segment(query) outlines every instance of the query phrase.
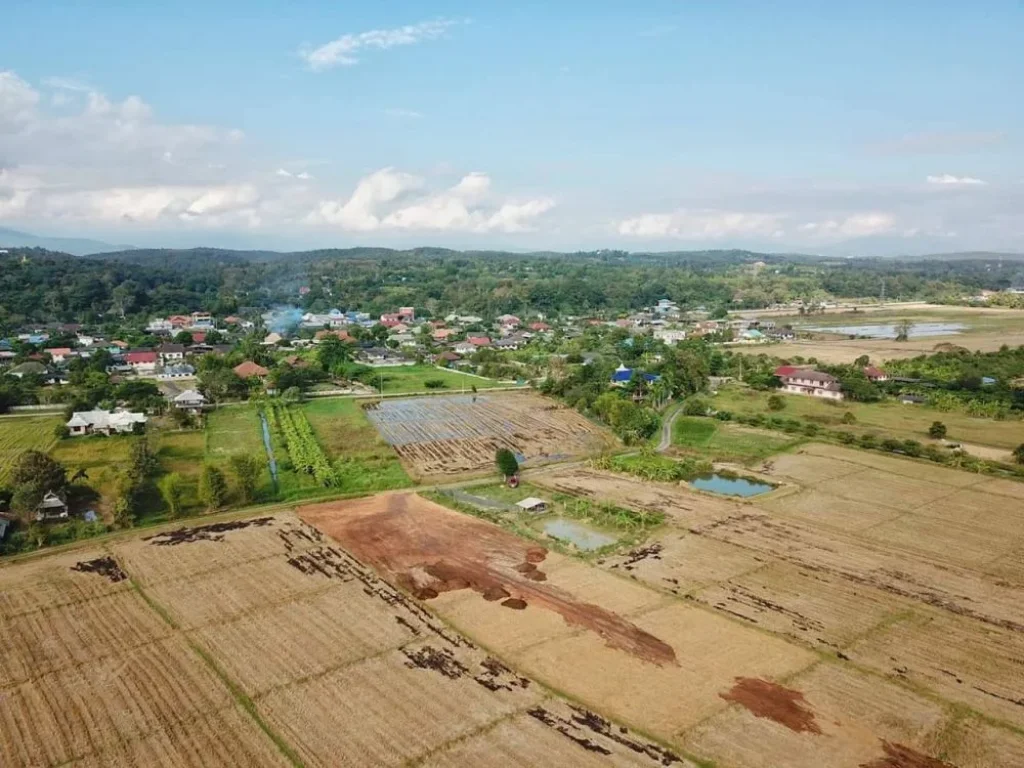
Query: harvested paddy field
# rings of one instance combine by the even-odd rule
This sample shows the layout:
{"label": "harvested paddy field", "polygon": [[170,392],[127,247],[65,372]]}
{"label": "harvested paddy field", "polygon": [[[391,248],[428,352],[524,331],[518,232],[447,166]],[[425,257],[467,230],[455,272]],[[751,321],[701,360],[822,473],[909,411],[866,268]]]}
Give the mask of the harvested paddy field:
{"label": "harvested paddy field", "polygon": [[115,540],[106,548],[33,558],[0,568],[0,702],[0,766],[308,766],[433,764],[501,765],[509,753],[522,755],[527,765],[693,765],[664,746],[554,694],[485,651],[333,541],[289,513],[187,526]]}
{"label": "harvested paddy field", "polygon": [[596,453],[616,445],[616,439],[572,409],[532,393],[517,394],[432,397],[384,400],[367,406],[367,414],[385,440],[394,447],[410,474],[420,478],[432,478],[480,472],[491,468],[497,448],[507,448],[517,454],[522,464],[529,466]]}
{"label": "harvested paddy field", "polygon": [[[570,467],[531,474],[531,483],[589,496],[595,493],[628,507],[666,511],[669,523],[640,547],[603,558],[598,565],[772,636],[818,651],[826,663],[786,678],[780,689],[760,678],[736,679],[737,689],[723,696],[732,705],[695,726],[682,728],[674,739],[691,754],[741,766],[1014,766],[1024,749],[1024,671],[1024,505],[1018,484],[908,460],[814,443],[770,459],[770,474],[788,486],[751,503],[705,498],[684,486],[653,483],[622,475]],[[797,724],[813,714],[814,728]]]}

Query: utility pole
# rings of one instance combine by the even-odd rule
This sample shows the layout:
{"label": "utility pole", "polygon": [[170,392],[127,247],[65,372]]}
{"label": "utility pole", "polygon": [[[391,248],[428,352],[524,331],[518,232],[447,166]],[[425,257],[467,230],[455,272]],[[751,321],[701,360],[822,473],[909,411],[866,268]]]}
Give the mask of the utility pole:
{"label": "utility pole", "polygon": [[885,300],[885,280],[884,275],[881,279],[881,284],[880,303],[884,304]]}

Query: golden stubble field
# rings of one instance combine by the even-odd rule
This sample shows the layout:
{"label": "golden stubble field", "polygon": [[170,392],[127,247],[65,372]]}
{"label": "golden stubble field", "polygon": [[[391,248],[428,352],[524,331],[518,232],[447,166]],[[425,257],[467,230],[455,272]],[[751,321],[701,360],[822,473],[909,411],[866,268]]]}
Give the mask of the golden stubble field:
{"label": "golden stubble field", "polygon": [[[782,487],[759,501],[732,501],[691,491],[688,487],[655,483],[580,467],[558,468],[530,474],[531,484],[667,514],[670,522],[641,547],[599,560],[598,566],[725,617],[762,636],[782,638],[815,652],[819,660],[781,681],[788,693],[754,688],[739,690],[730,707],[675,735],[673,741],[692,754],[739,766],[1016,766],[1024,748],[1024,485],[912,461],[814,443],[773,458],[771,474]],[[818,725],[807,729],[791,720],[802,712]],[[945,762],[920,762],[924,755]]]}
{"label": "golden stubble field", "polygon": [[315,529],[288,512],[271,516],[188,527],[116,540],[106,548],[35,558],[0,569],[0,766],[232,766],[503,765],[507,753],[522,754],[524,765],[690,765],[665,747],[551,693],[460,634]]}
{"label": "golden stubble field", "polygon": [[695,765],[815,768],[1007,768],[1024,764],[1024,495],[1019,484],[864,452],[810,443],[773,459],[771,472],[782,487],[757,502],[741,502],[582,467],[556,467],[530,473],[530,482],[563,492],[666,513],[667,523],[640,546],[590,562],[551,552],[498,527],[405,492],[306,506],[284,513],[121,537],[100,548],[32,558],[0,568],[0,766],[414,765]]}

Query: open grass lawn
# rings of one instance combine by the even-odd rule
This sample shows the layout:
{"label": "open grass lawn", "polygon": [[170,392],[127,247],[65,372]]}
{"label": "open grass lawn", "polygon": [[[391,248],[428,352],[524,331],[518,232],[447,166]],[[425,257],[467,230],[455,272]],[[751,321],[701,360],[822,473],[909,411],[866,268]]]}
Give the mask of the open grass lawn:
{"label": "open grass lawn", "polygon": [[774,453],[786,450],[802,442],[802,438],[793,438],[763,430],[754,429],[705,418],[689,417],[679,417],[673,425],[673,445],[686,450],[696,451],[712,459],[745,463],[762,460]]}
{"label": "open grass lawn", "polygon": [[[480,390],[507,385],[497,381],[464,374],[455,370],[443,369],[428,365],[384,367],[375,369],[373,378],[365,382],[379,392],[383,383],[383,394],[394,394],[431,391],[452,392],[470,391],[473,386]],[[429,380],[441,380],[445,386],[432,389],[425,384]]]}
{"label": "open grass lawn", "polygon": [[[856,420],[850,427],[858,432],[874,431],[883,437],[890,436],[900,439],[927,440],[927,430],[934,421],[940,421],[948,427],[948,439],[1012,450],[1024,440],[1024,423],[1016,420],[998,421],[952,412],[943,412],[923,406],[904,405],[894,401],[874,403],[832,403],[804,396],[782,394],[786,407],[776,415],[817,423],[832,428],[841,427],[843,414],[850,412]],[[754,413],[769,414],[767,399],[771,393],[736,387],[725,387],[714,399],[714,408],[735,413]]]}
{"label": "open grass lawn", "polygon": [[358,401],[350,399],[324,399],[305,403],[303,409],[321,445],[334,462],[343,479],[343,490],[348,491],[376,491],[409,486],[411,482],[401,465],[394,451],[382,438],[366,416]]}
{"label": "open grass lawn", "polygon": [[28,450],[39,450],[46,451],[56,440],[54,433],[55,427],[63,421],[61,417],[45,416],[7,418],[0,420],[0,484],[4,481],[20,454]]}
{"label": "open grass lawn", "polygon": [[109,520],[115,499],[119,474],[127,467],[132,443],[139,438],[129,435],[116,435],[108,437],[100,435],[61,439],[51,450],[50,455],[65,466],[70,478],[79,470],[84,470],[87,476],[86,484],[92,488],[99,496],[96,506],[97,511]]}

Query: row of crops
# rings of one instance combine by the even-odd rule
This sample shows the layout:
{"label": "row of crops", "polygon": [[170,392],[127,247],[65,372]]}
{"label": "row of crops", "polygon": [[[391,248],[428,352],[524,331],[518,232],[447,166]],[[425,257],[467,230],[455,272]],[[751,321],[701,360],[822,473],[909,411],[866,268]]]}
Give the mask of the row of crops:
{"label": "row of crops", "polygon": [[340,480],[327,454],[322,449],[305,414],[301,409],[293,408],[275,402],[268,405],[267,412],[271,426],[283,437],[290,461],[295,472],[313,475],[318,483],[325,487],[340,486]]}

